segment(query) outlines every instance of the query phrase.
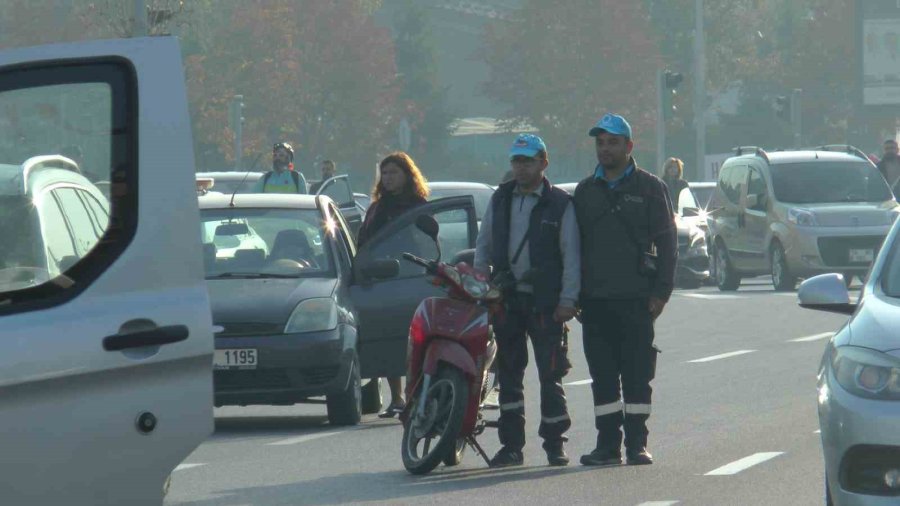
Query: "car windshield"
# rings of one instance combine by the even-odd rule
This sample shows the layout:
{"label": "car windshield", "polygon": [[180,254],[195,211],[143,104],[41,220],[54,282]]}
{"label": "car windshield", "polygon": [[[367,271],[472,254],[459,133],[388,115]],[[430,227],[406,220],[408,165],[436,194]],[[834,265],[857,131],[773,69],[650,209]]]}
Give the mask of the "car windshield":
{"label": "car windshield", "polygon": [[801,163],[779,164],[771,166],[775,197],[780,202],[797,204],[855,202],[883,202],[891,199],[892,195],[885,181],[876,168],[869,163],[843,162],[805,162]]}
{"label": "car windshield", "polygon": [[492,189],[486,187],[480,188],[435,188],[431,189],[430,200],[455,196],[469,195],[473,196],[475,205],[476,219],[480,221],[489,204],[493,193]]}
{"label": "car windshield", "polygon": [[324,240],[326,233],[320,212],[316,210],[280,209],[207,209],[201,210],[201,238],[203,243],[206,278],[251,277],[290,277],[331,276],[333,272],[331,254]]}

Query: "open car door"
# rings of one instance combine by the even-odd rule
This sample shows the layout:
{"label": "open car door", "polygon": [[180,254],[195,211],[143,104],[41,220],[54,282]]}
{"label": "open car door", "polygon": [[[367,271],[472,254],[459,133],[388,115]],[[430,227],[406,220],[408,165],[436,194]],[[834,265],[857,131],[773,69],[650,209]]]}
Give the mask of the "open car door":
{"label": "open car door", "polygon": [[337,205],[349,226],[354,237],[356,237],[363,220],[363,216],[356,204],[350,184],[348,175],[339,175],[324,181],[315,195],[328,195]]}
{"label": "open car door", "polygon": [[[154,37],[53,45],[0,52],[0,218],[0,449],[0,503],[12,504],[160,505],[165,481],[175,467],[212,432],[212,374],[213,332],[202,263],[192,141],[180,48],[175,38]],[[59,160],[58,152],[66,146],[78,147],[77,171],[67,169],[68,163],[39,163],[35,160]],[[92,181],[110,181],[109,202],[101,191],[69,191],[69,187],[92,188]]]}
{"label": "open car door", "polygon": [[[406,371],[406,352],[409,326],[415,310],[423,299],[444,293],[426,280],[424,268],[402,259],[402,253],[409,252],[426,259],[436,259],[437,249],[435,242],[415,226],[416,217],[424,214],[433,216],[440,226],[439,237],[443,259],[448,261],[459,251],[474,247],[478,229],[473,198],[469,196],[459,196],[432,201],[410,210],[393,220],[361,247],[355,259],[353,268],[354,274],[350,294],[359,315],[359,350],[361,373],[364,378],[403,376]],[[386,258],[398,259],[400,263],[399,275],[389,279],[375,279],[367,275],[367,266]]]}

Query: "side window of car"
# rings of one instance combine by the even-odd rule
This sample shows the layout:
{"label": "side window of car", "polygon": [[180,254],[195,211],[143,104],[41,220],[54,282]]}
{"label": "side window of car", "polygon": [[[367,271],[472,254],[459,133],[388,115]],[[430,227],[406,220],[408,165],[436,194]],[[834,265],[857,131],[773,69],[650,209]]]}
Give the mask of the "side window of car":
{"label": "side window of car", "polygon": [[51,276],[59,275],[75,262],[78,258],[75,242],[59,204],[58,200],[51,192],[47,192],[41,200],[38,208],[41,236],[47,261],[47,270]]}
{"label": "side window of car", "polygon": [[730,167],[724,167],[721,172],[718,183],[719,190],[725,198],[734,203],[737,203],[734,201],[732,201],[732,194],[730,185],[730,181],[731,175],[733,171],[733,167],[729,166]]}
{"label": "side window of car", "polygon": [[[434,241],[420,230],[413,224],[409,224],[388,238],[376,244],[371,251],[371,258],[375,259],[384,258],[391,258],[399,260],[400,264],[399,278],[421,276],[424,272],[424,268],[402,259],[402,253],[408,252],[425,259],[436,259],[438,251]],[[452,258],[456,253],[469,247],[469,230],[467,221],[460,221],[460,216],[466,216],[465,210],[457,209],[447,209],[432,215],[439,224],[438,239],[440,243],[442,258]]]}
{"label": "side window of car", "polygon": [[[0,192],[0,235],[18,244],[0,248],[0,281],[0,314],[13,313],[65,302],[89,286],[128,246],[137,228],[137,90],[134,69],[118,60],[95,60],[22,67],[8,67],[0,70]],[[110,204],[101,203],[102,193],[83,191],[97,185],[113,188]],[[20,215],[23,209],[29,219],[8,219]],[[32,261],[22,262],[29,251]]]}
{"label": "side window of car", "polygon": [[752,195],[754,196],[755,203],[750,208],[754,210],[765,211],[767,207],[766,205],[767,195],[767,188],[766,183],[759,171],[755,169],[751,169],[748,181],[748,186],[747,193],[748,197]]}
{"label": "side window of car", "polygon": [[345,208],[354,204],[353,195],[347,178],[341,178],[334,181],[323,190],[322,194],[329,196],[340,207]]}

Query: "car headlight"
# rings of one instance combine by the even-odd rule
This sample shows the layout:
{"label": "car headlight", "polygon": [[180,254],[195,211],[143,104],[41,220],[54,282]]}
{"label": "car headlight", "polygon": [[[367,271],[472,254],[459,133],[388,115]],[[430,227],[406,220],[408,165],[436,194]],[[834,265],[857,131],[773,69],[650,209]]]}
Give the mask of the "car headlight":
{"label": "car headlight", "polygon": [[285,334],[292,333],[299,333],[331,330],[337,327],[337,306],[334,300],[330,298],[314,298],[305,300],[299,303],[293,311],[288,321],[284,331]]}
{"label": "car headlight", "polygon": [[789,222],[799,226],[816,226],[817,224],[814,214],[810,211],[804,209],[794,208],[790,208],[788,211],[788,220]]}
{"label": "car headlight", "polygon": [[900,400],[900,360],[884,353],[866,348],[850,346],[843,346],[833,349],[831,361],[834,375],[840,385],[849,392],[857,396],[871,399],[884,400]]}

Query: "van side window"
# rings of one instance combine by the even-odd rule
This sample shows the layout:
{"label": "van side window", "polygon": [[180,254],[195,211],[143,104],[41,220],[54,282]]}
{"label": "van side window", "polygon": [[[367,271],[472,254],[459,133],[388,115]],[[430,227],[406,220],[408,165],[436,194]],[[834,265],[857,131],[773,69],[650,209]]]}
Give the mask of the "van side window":
{"label": "van side window", "polygon": [[77,193],[75,188],[68,187],[56,189],[52,192],[57,198],[60,205],[60,209],[68,224],[75,243],[79,259],[84,256],[97,244],[102,233],[98,234],[87,207]]}
{"label": "van side window", "polygon": [[758,197],[757,204],[751,208],[757,210],[766,210],[767,188],[766,183],[759,171],[751,168],[748,183],[747,195],[757,195]]}
{"label": "van side window", "polygon": [[42,200],[38,210],[41,224],[40,233],[46,255],[47,264],[46,268],[51,276],[55,276],[65,271],[65,267],[69,266],[78,258],[75,243],[60,207],[57,198],[51,193],[47,193]]}

